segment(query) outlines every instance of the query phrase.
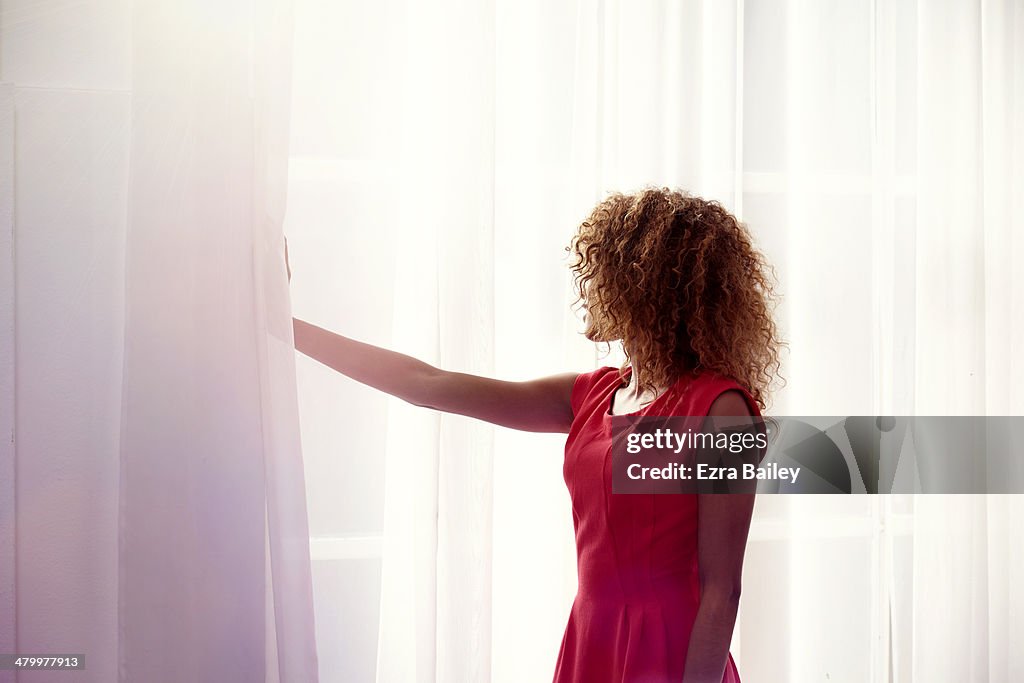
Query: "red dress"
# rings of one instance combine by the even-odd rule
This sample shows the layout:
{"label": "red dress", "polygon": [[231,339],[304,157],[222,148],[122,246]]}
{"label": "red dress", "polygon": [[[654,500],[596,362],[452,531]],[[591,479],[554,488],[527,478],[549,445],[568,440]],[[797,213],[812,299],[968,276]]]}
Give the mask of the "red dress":
{"label": "red dress", "polygon": [[[699,602],[697,551],[697,496],[692,494],[611,494],[611,397],[620,383],[617,368],[605,367],[578,376],[571,395],[574,418],[566,443],[563,473],[571,497],[578,559],[578,586],[556,664],[553,683],[682,683],[688,645]],[[744,395],[753,414],[759,415],[758,408],[747,390],[732,380],[708,373],[684,376],[653,402],[633,415],[706,416],[714,400],[723,392],[735,388]],[[739,683],[740,679],[730,654],[722,683]]]}

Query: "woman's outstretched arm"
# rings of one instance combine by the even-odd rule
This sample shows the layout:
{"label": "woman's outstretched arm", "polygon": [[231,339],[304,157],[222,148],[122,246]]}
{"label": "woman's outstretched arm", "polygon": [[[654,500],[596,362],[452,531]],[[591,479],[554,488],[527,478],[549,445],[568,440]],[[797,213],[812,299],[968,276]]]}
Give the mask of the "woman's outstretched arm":
{"label": "woman's outstretched arm", "polygon": [[357,381],[390,394],[414,405],[475,418],[502,426],[525,431],[567,433],[573,418],[570,396],[576,373],[568,373],[522,382],[503,381],[464,373],[445,371],[409,356],[348,338],[293,317],[295,348],[306,355]]}

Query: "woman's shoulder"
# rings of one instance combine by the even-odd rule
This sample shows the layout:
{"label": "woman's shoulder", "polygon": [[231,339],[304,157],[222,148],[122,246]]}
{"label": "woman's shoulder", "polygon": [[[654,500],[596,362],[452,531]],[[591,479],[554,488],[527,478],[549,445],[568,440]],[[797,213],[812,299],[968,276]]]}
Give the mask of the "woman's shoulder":
{"label": "woman's shoulder", "polygon": [[572,406],[574,415],[579,413],[582,406],[596,395],[603,395],[603,390],[619,382],[618,368],[610,366],[602,366],[595,369],[580,373],[574,382],[571,395]]}
{"label": "woman's shoulder", "polygon": [[675,414],[684,415],[703,416],[708,415],[714,402],[728,392],[733,391],[741,395],[751,413],[756,416],[760,415],[759,407],[750,390],[733,378],[708,370],[702,370],[679,379],[681,384],[678,399],[673,411]]}

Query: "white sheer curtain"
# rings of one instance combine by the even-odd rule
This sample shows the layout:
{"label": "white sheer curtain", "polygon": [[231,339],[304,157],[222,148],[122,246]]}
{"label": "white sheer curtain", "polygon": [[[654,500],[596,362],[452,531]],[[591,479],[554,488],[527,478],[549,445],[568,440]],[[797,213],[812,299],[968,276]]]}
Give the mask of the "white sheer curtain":
{"label": "white sheer curtain", "polygon": [[[402,74],[405,86],[400,119],[398,178],[393,204],[397,226],[393,344],[399,348],[444,367],[488,375],[494,370],[494,114],[493,5],[463,2],[444,5],[409,3]],[[491,494],[493,471],[492,429],[467,420],[448,420],[394,400],[389,407],[386,446],[384,529],[380,641],[376,674],[380,681],[488,680],[491,615]]]}
{"label": "white sheer curtain", "polygon": [[[306,504],[298,429],[294,354],[281,240],[286,187],[292,4],[275,0],[60,2],[1,0],[0,7],[0,404],[0,651],[86,655],[81,681],[317,681]],[[49,680],[62,674],[20,672],[17,680]],[[15,671],[3,671],[0,680],[15,681]]]}
{"label": "white sheer curtain", "polygon": [[291,25],[288,3],[252,0],[210,3],[177,1],[136,3],[133,9],[130,149],[126,251],[126,313],[121,435],[119,569],[119,681],[317,681],[317,670],[305,494],[299,437],[290,313],[281,253],[286,184]]}
{"label": "white sheer curtain", "polygon": [[[323,61],[368,79],[324,107],[345,110],[368,92],[376,115],[346,114],[351,129],[330,133],[331,163],[303,159],[321,182],[345,192],[356,209],[321,200],[360,237],[342,237],[345,228],[325,226],[309,237],[307,253],[336,248],[348,271],[331,274],[333,305],[320,304],[320,324],[390,346],[446,368],[516,379],[608,363],[576,334],[562,249],[585,211],[608,190],[633,190],[646,183],[677,186],[718,199],[746,220],[778,271],[783,302],[779,315],[790,349],[774,414],[1010,414],[1020,412],[1022,367],[1011,351],[1021,343],[1021,283],[1011,264],[1021,257],[1021,108],[1024,14],[1014,1],[693,1],[464,2],[449,0],[341,12],[309,1],[303,10],[330,26],[359,18],[360,45]],[[1014,680],[1023,666],[1018,652],[1021,567],[1006,537],[1021,511],[1015,498],[769,498],[759,501],[746,567],[745,597],[733,646],[745,681]],[[568,500],[561,477],[561,439],[510,432],[389,402],[386,421],[364,428],[386,436],[377,681],[541,681],[550,676],[576,581]]]}

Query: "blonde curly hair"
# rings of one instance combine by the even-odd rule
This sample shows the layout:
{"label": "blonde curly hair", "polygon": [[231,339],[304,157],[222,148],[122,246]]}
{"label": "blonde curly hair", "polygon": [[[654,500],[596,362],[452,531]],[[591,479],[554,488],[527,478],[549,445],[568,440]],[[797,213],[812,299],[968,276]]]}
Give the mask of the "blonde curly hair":
{"label": "blonde curly hair", "polygon": [[647,187],[631,195],[615,192],[599,203],[581,225],[566,250],[576,257],[572,267],[577,304],[583,303],[588,313],[587,338],[601,342],[622,340],[628,359],[619,371],[624,384],[626,367],[631,364],[641,392],[670,386],[683,373],[707,370],[732,378],[747,389],[763,410],[767,407],[768,395],[779,372],[781,344],[772,315],[775,301],[773,271],[753,244],[746,227],[718,203],[666,188]]}

